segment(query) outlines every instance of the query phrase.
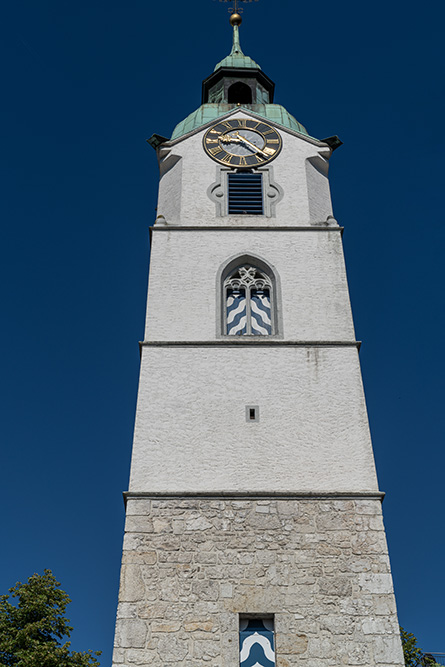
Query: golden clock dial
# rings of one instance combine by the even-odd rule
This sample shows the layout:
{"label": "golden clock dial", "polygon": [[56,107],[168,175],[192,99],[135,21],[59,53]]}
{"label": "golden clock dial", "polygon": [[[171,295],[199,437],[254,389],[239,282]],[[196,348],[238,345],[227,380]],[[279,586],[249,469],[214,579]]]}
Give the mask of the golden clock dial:
{"label": "golden clock dial", "polygon": [[236,168],[251,168],[260,166],[269,162],[275,158],[281,150],[282,144],[281,136],[273,127],[262,121],[243,118],[220,121],[206,132],[203,139],[203,146],[208,155],[217,162]]}

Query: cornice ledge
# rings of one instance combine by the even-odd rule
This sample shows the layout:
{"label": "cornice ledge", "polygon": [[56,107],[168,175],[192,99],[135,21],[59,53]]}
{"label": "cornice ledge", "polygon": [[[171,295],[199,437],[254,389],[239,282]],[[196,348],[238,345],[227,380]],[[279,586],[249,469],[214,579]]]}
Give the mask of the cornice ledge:
{"label": "cornice ledge", "polygon": [[173,498],[231,498],[238,499],[242,498],[251,499],[273,498],[310,500],[319,499],[340,499],[344,500],[351,499],[373,499],[383,501],[386,492],[365,490],[359,491],[264,491],[240,490],[216,490],[214,491],[129,491],[123,492],[124,500],[142,498],[148,499]]}
{"label": "cornice ledge", "polygon": [[231,231],[280,232],[298,231],[299,232],[330,232],[335,231],[343,233],[345,227],[339,226],[320,226],[316,225],[310,226],[267,226],[266,222],[264,226],[254,225],[215,225],[211,226],[187,225],[172,225],[168,224],[158,225],[154,225],[149,227],[150,232],[167,231]]}
{"label": "cornice ledge", "polygon": [[355,347],[360,350],[361,345],[361,341],[303,341],[272,339],[267,340],[266,337],[250,337],[247,339],[244,337],[233,337],[235,336],[222,339],[209,340],[205,341],[180,341],[176,340],[164,341],[159,340],[147,341],[139,341],[140,347],[182,347],[201,347],[224,346],[259,346],[302,347]]}

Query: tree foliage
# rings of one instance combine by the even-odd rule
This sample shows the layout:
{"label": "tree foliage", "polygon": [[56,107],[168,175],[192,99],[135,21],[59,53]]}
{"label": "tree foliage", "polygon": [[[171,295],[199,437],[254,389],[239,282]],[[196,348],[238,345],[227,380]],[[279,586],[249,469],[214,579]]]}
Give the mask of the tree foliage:
{"label": "tree foliage", "polygon": [[405,667],[440,667],[439,663],[436,663],[433,657],[423,653],[421,649],[417,645],[417,638],[411,633],[407,632],[400,626],[400,631],[404,656]]}
{"label": "tree foliage", "polygon": [[[71,651],[69,639],[72,629],[65,615],[66,607],[71,601],[68,595],[63,591],[50,570],[45,570],[43,575],[33,574],[26,583],[19,582],[9,590],[10,595],[0,596],[0,667],[101,667],[96,658],[101,653],[91,651],[81,652]],[[9,602],[11,596],[15,603]]]}

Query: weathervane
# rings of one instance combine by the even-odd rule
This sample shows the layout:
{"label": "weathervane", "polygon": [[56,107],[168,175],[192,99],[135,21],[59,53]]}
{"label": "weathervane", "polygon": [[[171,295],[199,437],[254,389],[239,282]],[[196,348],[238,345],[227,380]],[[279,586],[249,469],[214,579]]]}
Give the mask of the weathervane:
{"label": "weathervane", "polygon": [[243,7],[240,6],[240,3],[245,3],[256,2],[259,0],[218,0],[221,2],[233,2],[233,7],[230,7],[228,10],[231,15],[230,22],[232,26],[236,25],[240,25],[242,21],[241,13],[243,12]]}

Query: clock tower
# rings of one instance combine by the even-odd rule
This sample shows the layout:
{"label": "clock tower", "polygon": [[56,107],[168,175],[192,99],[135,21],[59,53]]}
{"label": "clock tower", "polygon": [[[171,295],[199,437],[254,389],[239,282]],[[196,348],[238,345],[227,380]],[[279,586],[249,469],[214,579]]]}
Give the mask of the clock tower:
{"label": "clock tower", "polygon": [[158,215],[153,226],[146,329],[141,348],[141,367],[129,490],[125,493],[126,520],[113,666],[120,667],[184,665],[188,667],[403,666],[403,659],[381,507],[383,495],[377,481],[345,271],[340,227],[333,215],[328,178],[329,159],[341,143],[337,137],[317,140],[284,108],[274,102],[274,84],[253,60],[243,54],[239,39],[240,15],[232,15],[233,48],[203,83],[201,106],[177,125],[169,139],[154,134],[148,142],[156,149],[160,168]]}

